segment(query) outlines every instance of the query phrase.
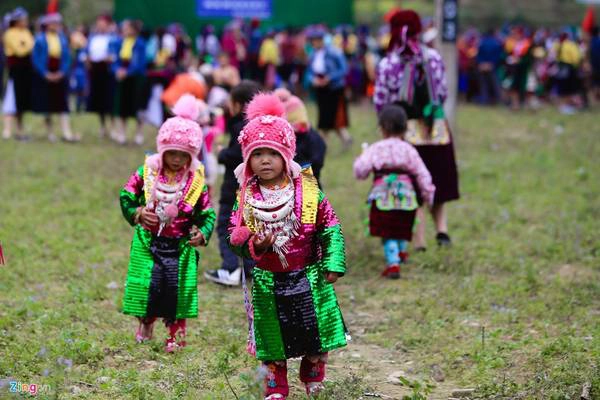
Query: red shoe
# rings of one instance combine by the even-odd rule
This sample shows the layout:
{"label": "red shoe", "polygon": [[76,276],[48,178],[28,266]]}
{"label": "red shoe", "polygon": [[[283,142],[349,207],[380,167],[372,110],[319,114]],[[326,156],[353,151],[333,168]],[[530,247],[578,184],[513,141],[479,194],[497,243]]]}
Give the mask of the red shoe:
{"label": "red shoe", "polygon": [[382,272],[382,276],[385,277],[389,279],[399,279],[400,277],[400,271],[401,273],[400,265],[394,264],[396,265],[391,265],[387,266],[385,270]]}

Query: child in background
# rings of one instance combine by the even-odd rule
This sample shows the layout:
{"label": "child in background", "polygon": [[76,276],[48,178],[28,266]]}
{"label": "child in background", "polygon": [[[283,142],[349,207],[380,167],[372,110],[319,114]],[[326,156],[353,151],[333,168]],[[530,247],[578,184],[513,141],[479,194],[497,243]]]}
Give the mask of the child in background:
{"label": "child in background", "polygon": [[[251,99],[261,89],[256,82],[245,80],[232,90],[230,98],[230,112],[232,116],[227,120],[227,130],[230,135],[230,141],[228,147],[221,150],[217,157],[219,164],[225,165],[225,173],[221,189],[221,193],[219,201],[219,210],[217,224],[217,231],[219,239],[219,247],[222,260],[221,268],[214,270],[209,270],[204,273],[205,278],[215,283],[230,286],[237,286],[241,284],[242,271],[238,264],[238,258],[230,249],[227,241],[229,222],[238,189],[238,182],[234,174],[235,168],[243,161],[241,148],[238,139],[240,132],[246,123],[244,109]],[[244,266],[248,272],[253,266],[253,261],[244,259]]]}
{"label": "child in background", "polygon": [[252,308],[247,308],[250,327],[248,348],[266,367],[265,400],[285,399],[288,395],[287,359],[301,356],[300,379],[305,385],[307,395],[316,395],[322,388],[328,352],[346,345],[346,330],[332,283],[346,273],[344,241],[339,221],[329,201],[319,189],[316,179],[312,174],[300,171],[302,167],[292,160],[296,149],[296,139],[293,128],[283,117],[285,108],[276,95],[259,93],[248,106],[246,113],[248,121],[238,139],[242,147],[243,161],[235,170],[240,186],[239,202],[232,215],[231,246],[241,256],[255,260],[257,265],[253,270]]}
{"label": "child in background", "polygon": [[197,100],[192,95],[185,95],[176,104],[173,111],[176,116],[167,120],[159,130],[157,140],[158,153],[147,158],[145,164],[134,173],[120,193],[121,208],[125,218],[135,229],[132,245],[122,312],[138,317],[139,323],[135,340],[140,343],[152,338],[153,324],[157,318],[162,318],[169,332],[165,347],[167,353],[185,345],[186,319],[198,317],[197,279],[198,252],[191,246],[206,246],[213,229],[216,214],[211,205],[204,177],[203,166],[197,159],[202,143],[202,131],[196,122],[199,112]]}
{"label": "child in background", "polygon": [[365,148],[363,152],[354,162],[354,173],[357,179],[365,179],[373,172],[374,182],[367,201],[371,204],[369,227],[371,236],[382,237],[386,262],[386,266],[382,275],[391,279],[398,279],[400,275],[400,265],[406,261],[408,244],[412,239],[412,234],[416,212],[419,206],[416,191],[412,182],[416,182],[422,198],[430,206],[433,202],[435,188],[430,174],[415,148],[403,140],[407,127],[407,117],[403,108],[396,105],[388,105],[383,108],[379,115],[379,123],[384,139]]}
{"label": "child in background", "polygon": [[291,94],[287,89],[281,88],[274,92],[284,104],[287,120],[292,126],[296,135],[296,153],[294,160],[304,168],[309,166],[320,185],[320,172],[323,167],[327,148],[325,142],[319,133],[311,126],[306,108],[304,104],[300,98]]}

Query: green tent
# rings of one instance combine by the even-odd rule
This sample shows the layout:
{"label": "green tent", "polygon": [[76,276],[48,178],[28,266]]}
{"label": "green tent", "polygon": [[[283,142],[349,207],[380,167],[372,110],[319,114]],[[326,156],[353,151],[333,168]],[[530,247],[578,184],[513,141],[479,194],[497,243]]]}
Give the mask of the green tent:
{"label": "green tent", "polygon": [[[115,0],[114,16],[118,21],[128,18],[141,19],[147,27],[154,27],[163,26],[173,22],[178,22],[184,25],[189,34],[193,36],[206,24],[210,23],[220,28],[232,18],[200,18],[197,13],[199,0]],[[263,19],[263,26],[292,26],[299,27],[311,24],[322,23],[332,26],[353,22],[353,0],[271,0],[271,18]]]}

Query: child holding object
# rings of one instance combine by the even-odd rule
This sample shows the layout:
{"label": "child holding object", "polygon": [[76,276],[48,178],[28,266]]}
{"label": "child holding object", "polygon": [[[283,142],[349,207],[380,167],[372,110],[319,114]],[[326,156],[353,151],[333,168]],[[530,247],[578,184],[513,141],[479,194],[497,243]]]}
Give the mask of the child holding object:
{"label": "child holding object", "polygon": [[253,271],[252,308],[247,308],[250,325],[249,351],[262,361],[267,371],[265,382],[265,400],[285,399],[288,395],[287,358],[301,357],[300,378],[310,396],[321,391],[329,351],[346,345],[346,330],[332,283],[346,273],[344,242],[340,223],[329,201],[319,189],[316,179],[312,174],[301,171],[301,167],[293,160],[296,148],[296,136],[292,127],[284,118],[284,106],[274,94],[258,94],[248,106],[246,115],[249,122],[240,133],[239,139],[242,149],[243,161],[234,172],[240,183],[240,193],[231,219],[232,223],[230,243],[235,252],[244,257],[254,259],[257,263]]}
{"label": "child holding object", "polygon": [[383,108],[379,115],[379,123],[384,139],[366,147],[363,152],[354,162],[354,173],[357,179],[366,179],[373,172],[374,182],[367,201],[371,204],[369,223],[370,235],[382,238],[386,262],[386,266],[382,275],[391,279],[399,279],[401,264],[405,262],[408,256],[408,244],[412,239],[412,235],[416,212],[419,206],[414,182],[416,182],[422,198],[428,205],[432,204],[435,191],[431,176],[415,148],[403,140],[407,127],[407,118],[403,108],[396,105],[388,105]]}
{"label": "child holding object", "polygon": [[162,318],[168,330],[168,337],[165,344],[166,351],[171,352],[185,345],[186,319],[198,317],[197,275],[198,253],[193,246],[207,246],[216,218],[205,182],[204,169],[198,158],[202,143],[202,131],[197,122],[200,107],[192,95],[183,95],[172,110],[176,117],[169,118],[160,128],[157,138],[157,154],[148,157],[145,163],[130,178],[120,193],[121,209],[126,220],[135,227],[123,304],[123,313],[139,318],[136,340],[141,343],[152,338],[153,324],[157,318]]}

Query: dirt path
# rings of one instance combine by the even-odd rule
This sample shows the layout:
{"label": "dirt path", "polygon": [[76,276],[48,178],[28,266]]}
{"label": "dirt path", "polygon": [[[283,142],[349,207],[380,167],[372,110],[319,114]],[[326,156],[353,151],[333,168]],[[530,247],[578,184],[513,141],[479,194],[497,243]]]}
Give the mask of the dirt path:
{"label": "dirt path", "polygon": [[460,386],[446,380],[437,383],[431,378],[418,375],[414,372],[420,369],[408,355],[398,351],[367,343],[361,339],[361,334],[367,326],[373,323],[373,319],[360,313],[356,314],[351,313],[346,315],[348,322],[353,328],[353,338],[347,347],[332,354],[329,365],[329,374],[331,378],[345,376],[351,373],[363,377],[372,391],[373,397],[369,396],[364,397],[366,400],[370,398],[392,399],[400,400],[403,396],[411,394],[411,389],[400,384],[396,377],[399,375],[411,381],[418,381],[423,382],[425,377],[436,386],[427,398],[434,400],[446,400],[452,396],[452,391]]}

